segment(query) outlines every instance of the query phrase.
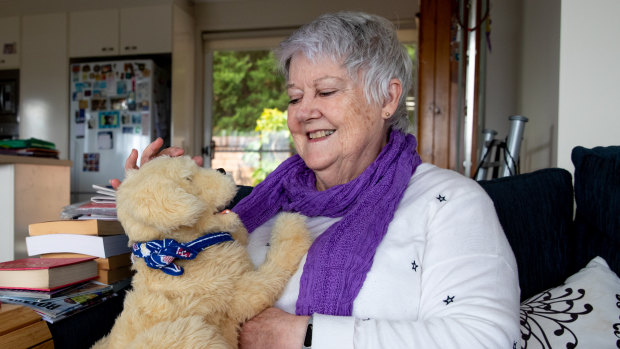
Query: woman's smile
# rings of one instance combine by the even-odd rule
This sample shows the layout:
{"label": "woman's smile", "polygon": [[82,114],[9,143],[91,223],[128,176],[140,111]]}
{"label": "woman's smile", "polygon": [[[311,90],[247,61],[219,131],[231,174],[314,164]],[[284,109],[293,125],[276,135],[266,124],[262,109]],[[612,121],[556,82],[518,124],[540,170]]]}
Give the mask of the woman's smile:
{"label": "woman's smile", "polygon": [[321,140],[335,133],[335,130],[318,130],[320,131],[316,131],[310,132],[308,134],[308,138],[311,140]]}

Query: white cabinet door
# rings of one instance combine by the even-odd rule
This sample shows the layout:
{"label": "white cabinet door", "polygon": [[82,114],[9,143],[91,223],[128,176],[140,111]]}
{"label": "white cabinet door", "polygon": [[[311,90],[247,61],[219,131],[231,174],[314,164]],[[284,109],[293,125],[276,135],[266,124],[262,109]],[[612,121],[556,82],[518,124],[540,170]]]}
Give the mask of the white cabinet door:
{"label": "white cabinet door", "polygon": [[131,8],[121,8],[120,13],[120,52],[124,55],[161,53],[168,53],[172,51],[172,10],[170,5],[158,5],[156,6],[147,6]]}
{"label": "white cabinet door", "polygon": [[0,69],[19,69],[19,60],[21,48],[19,43],[20,33],[20,17],[7,17],[5,18],[0,18]]}
{"label": "white cabinet door", "polygon": [[83,57],[106,56],[119,55],[119,13],[118,9],[107,9],[103,10],[76,12],[70,13],[69,26],[69,43],[70,57]]}

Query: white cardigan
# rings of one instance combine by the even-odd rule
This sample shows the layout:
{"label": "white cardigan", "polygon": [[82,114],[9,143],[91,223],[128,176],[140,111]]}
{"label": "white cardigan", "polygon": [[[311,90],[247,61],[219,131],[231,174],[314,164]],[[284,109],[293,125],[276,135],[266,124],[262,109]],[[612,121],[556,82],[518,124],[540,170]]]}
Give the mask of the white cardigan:
{"label": "white cardigan", "polygon": [[[378,248],[370,271],[354,303],[352,316],[344,317],[314,314],[312,349],[415,348],[511,348],[519,346],[519,292],[517,268],[513,253],[500,225],[491,200],[480,186],[473,181],[452,171],[439,168],[429,164],[421,164],[412,177],[385,236]],[[250,234],[249,250],[254,263],[258,265],[263,262],[268,248],[267,244],[275,217]],[[301,275],[305,261],[305,257],[275,306],[294,314]],[[307,220],[308,227],[316,237],[340,218],[314,217]]]}

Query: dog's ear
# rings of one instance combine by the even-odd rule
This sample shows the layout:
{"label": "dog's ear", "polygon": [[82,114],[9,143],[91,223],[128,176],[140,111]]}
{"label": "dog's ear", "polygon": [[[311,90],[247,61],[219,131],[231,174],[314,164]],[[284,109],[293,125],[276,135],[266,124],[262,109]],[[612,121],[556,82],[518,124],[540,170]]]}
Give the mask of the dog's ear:
{"label": "dog's ear", "polygon": [[171,179],[164,176],[151,176],[146,180],[132,180],[134,173],[128,172],[126,178],[117,194],[117,210],[124,213],[126,217],[146,226],[150,226],[162,232],[170,231],[179,227],[193,225],[206,209],[205,205],[199,198],[185,190]]}

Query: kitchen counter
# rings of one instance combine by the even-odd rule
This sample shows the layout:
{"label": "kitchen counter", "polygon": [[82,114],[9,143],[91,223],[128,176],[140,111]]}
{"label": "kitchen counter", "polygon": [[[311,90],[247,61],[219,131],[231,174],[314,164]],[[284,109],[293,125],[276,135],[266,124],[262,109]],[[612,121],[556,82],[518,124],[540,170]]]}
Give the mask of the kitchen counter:
{"label": "kitchen counter", "polygon": [[70,174],[72,162],[68,160],[61,160],[50,158],[4,155],[0,155],[0,209],[0,262],[28,257],[26,248],[25,239],[28,234],[28,224],[59,219],[62,208],[70,204]]}
{"label": "kitchen counter", "polygon": [[5,155],[0,155],[0,164],[29,164],[42,165],[65,166],[71,166],[72,162],[69,160],[60,160],[52,158],[36,157],[27,156]]}

